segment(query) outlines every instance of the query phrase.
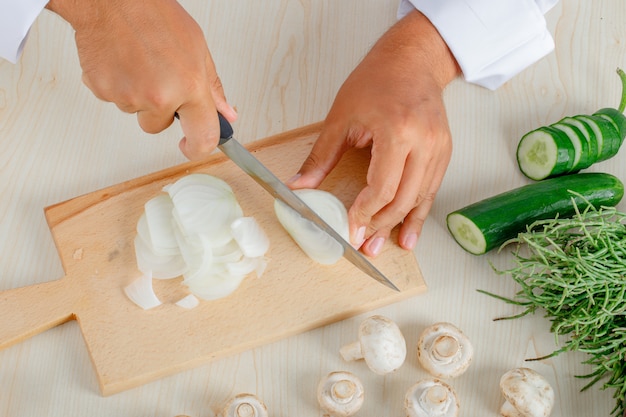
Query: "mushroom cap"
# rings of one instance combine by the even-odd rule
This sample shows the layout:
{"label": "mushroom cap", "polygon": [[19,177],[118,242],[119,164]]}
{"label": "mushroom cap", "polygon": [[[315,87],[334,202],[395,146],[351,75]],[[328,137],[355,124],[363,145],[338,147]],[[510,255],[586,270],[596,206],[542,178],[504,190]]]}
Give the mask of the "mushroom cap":
{"label": "mushroom cap", "polygon": [[374,372],[380,375],[386,374],[395,371],[404,363],[406,356],[406,343],[403,335],[396,323],[388,318],[379,315],[375,315],[366,319],[360,324],[359,331],[359,339],[362,355],[369,368]]}
{"label": "mushroom cap", "polygon": [[440,322],[427,327],[421,334],[418,342],[417,351],[418,359],[423,368],[434,377],[441,378],[454,378],[462,374],[468,369],[473,357],[473,347],[468,337],[459,329],[455,325],[445,322]]}
{"label": "mushroom cap", "polygon": [[263,402],[255,395],[247,393],[243,393],[237,395],[228,402],[224,408],[221,415],[223,417],[268,417],[268,413],[267,408]]}
{"label": "mushroom cap", "polygon": [[434,378],[426,378],[413,385],[407,392],[405,396],[405,409],[407,417],[455,417],[459,415],[460,405],[456,393],[452,387],[444,382]]}
{"label": "mushroom cap", "polygon": [[360,379],[351,373],[346,371],[337,371],[330,373],[325,377],[320,380],[317,392],[318,402],[323,410],[334,417],[348,417],[354,415],[362,407],[364,400],[364,389]]}
{"label": "mushroom cap", "polygon": [[516,368],[507,372],[501,377],[500,384],[501,391],[506,400],[501,409],[501,415],[505,417],[519,416],[530,417],[546,417],[550,415],[554,404],[555,396],[554,392],[551,386],[544,377],[532,369],[526,368]]}

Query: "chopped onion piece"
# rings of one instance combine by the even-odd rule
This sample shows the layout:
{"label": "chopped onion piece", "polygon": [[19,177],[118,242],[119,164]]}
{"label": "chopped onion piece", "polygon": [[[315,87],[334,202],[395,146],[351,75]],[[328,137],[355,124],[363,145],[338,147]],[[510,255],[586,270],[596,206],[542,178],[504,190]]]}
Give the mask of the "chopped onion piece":
{"label": "chopped onion piece", "polygon": [[256,257],[265,255],[269,249],[270,242],[267,235],[258,223],[254,217],[240,217],[232,222],[230,226],[233,237],[241,249],[245,257]]}
{"label": "chopped onion piece", "polygon": [[175,303],[176,305],[186,309],[191,309],[196,307],[199,305],[199,301],[197,297],[196,297],[192,294],[188,294],[187,296],[181,299]]}
{"label": "chopped onion piece", "polygon": [[147,201],[144,207],[145,211],[145,219],[147,231],[154,253],[158,255],[176,255],[180,253],[174,231],[175,226],[172,220],[172,213],[174,206],[172,201],[167,194],[161,194]]}
{"label": "chopped onion piece", "polygon": [[[343,247],[330,236],[313,223],[303,217],[296,211],[277,199],[274,205],[275,213],[280,223],[304,252],[312,259],[321,264],[335,264],[343,255]],[[340,235],[345,239],[349,239],[347,210],[341,201],[331,193],[315,189],[301,189],[294,191],[302,200]]]}
{"label": "chopped onion piece", "polygon": [[124,290],[129,299],[142,308],[146,310],[156,307],[162,304],[154,292],[152,285],[152,278],[150,274],[143,274],[124,288]]}
{"label": "chopped onion piece", "polygon": [[224,272],[222,273],[218,273],[208,276],[186,278],[183,282],[194,295],[205,300],[213,300],[225,297],[238,288],[245,276],[246,275],[235,276]]}
{"label": "chopped onion piece", "polygon": [[244,217],[243,212],[230,186],[221,179],[205,174],[192,174],[181,178],[174,183],[163,188],[163,193],[146,202],[143,213],[138,221],[135,247],[137,266],[147,276],[149,272],[152,278],[168,279],[183,276],[183,284],[189,287],[192,297],[215,299],[227,296],[238,287],[244,277],[254,272],[259,277],[265,269],[268,260],[264,257],[269,248],[269,239],[253,217]]}
{"label": "chopped onion piece", "polygon": [[137,265],[139,270],[145,275],[149,274],[156,279],[167,279],[176,278],[186,272],[188,268],[186,263],[181,255],[167,256],[161,256],[157,255],[148,247],[138,234],[135,238],[134,242]]}

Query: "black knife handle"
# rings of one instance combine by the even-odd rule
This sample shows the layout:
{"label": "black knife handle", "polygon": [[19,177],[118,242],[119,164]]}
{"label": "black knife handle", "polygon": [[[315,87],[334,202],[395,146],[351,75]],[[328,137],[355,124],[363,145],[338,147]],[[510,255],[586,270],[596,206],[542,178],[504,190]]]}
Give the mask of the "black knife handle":
{"label": "black knife handle", "polygon": [[220,136],[219,145],[223,144],[232,138],[234,133],[233,129],[231,125],[225,118],[222,114],[218,112],[218,115],[220,127]]}
{"label": "black knife handle", "polygon": [[[233,129],[231,125],[225,118],[222,114],[218,112],[218,115],[220,127],[220,139],[218,145],[222,145],[223,144],[232,138],[234,133]],[[174,115],[176,119],[180,119],[179,115],[176,111]]]}

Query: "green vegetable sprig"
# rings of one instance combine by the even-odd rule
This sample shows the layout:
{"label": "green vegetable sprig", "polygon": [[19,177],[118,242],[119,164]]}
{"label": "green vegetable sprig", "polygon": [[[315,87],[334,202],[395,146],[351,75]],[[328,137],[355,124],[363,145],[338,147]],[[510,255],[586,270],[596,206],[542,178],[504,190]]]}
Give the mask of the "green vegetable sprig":
{"label": "green vegetable sprig", "polygon": [[588,354],[590,358],[582,363],[592,366],[592,372],[577,377],[590,379],[589,383],[583,387],[581,392],[604,379],[601,389],[615,388],[616,405],[610,414],[620,417],[626,410],[626,214],[607,207],[596,209],[590,205],[582,212],[576,206],[576,215],[571,218],[566,218],[538,221],[529,226],[527,230],[503,245],[516,244],[513,254],[516,266],[507,270],[494,269],[500,274],[509,274],[522,288],[513,298],[507,298],[484,291],[479,291],[525,309],[521,314],[500,319],[513,319],[542,310],[551,322],[551,328],[558,346],[561,335],[567,338],[561,348],[546,356],[531,360],[540,360],[555,356],[566,351],[580,351]]}

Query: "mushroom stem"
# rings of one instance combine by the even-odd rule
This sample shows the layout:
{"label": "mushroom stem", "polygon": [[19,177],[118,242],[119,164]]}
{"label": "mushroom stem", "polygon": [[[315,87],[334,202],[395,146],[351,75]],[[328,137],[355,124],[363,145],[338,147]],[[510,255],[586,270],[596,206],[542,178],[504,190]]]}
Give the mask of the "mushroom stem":
{"label": "mushroom stem", "polygon": [[363,353],[361,348],[361,344],[358,340],[342,347],[340,350],[340,354],[345,361],[354,361],[363,359]]}
{"label": "mushroom stem", "polygon": [[446,407],[446,401],[448,397],[448,391],[443,387],[439,385],[433,385],[423,392],[422,396],[420,397],[420,401],[423,405],[425,409],[429,410],[433,413],[439,414],[445,411]]}
{"label": "mushroom stem", "polygon": [[467,336],[459,329],[451,323],[444,322],[440,322],[427,327],[422,333],[418,341],[418,347],[417,352],[419,362],[428,373],[438,378],[453,378],[459,376],[467,370],[472,360],[473,352],[473,348]]}
{"label": "mushroom stem", "polygon": [[340,403],[345,403],[351,401],[354,397],[357,392],[357,387],[355,383],[349,380],[344,379],[337,382],[333,384],[331,391],[331,395],[334,400]]}
{"label": "mushroom stem", "polygon": [[330,416],[337,417],[349,417],[355,414],[361,407],[364,401],[364,391],[363,386],[358,377],[351,373],[346,371],[332,372],[319,381],[317,395],[319,406]]}
{"label": "mushroom stem", "polygon": [[407,417],[457,417],[459,413],[459,403],[455,393],[451,386],[439,380],[432,378],[429,378],[419,381],[408,390],[405,397],[405,408]]}
{"label": "mushroom stem", "polygon": [[248,403],[244,403],[237,406],[234,413],[235,417],[252,417],[256,416],[254,407]]}
{"label": "mushroom stem", "polygon": [[219,417],[268,417],[267,409],[264,403],[255,395],[246,393],[242,393],[237,395],[228,402]]}
{"label": "mushroom stem", "polygon": [[444,335],[437,337],[433,344],[433,348],[432,353],[434,357],[440,360],[449,360],[454,357],[459,355],[460,349],[460,345],[457,339],[450,335]]}

